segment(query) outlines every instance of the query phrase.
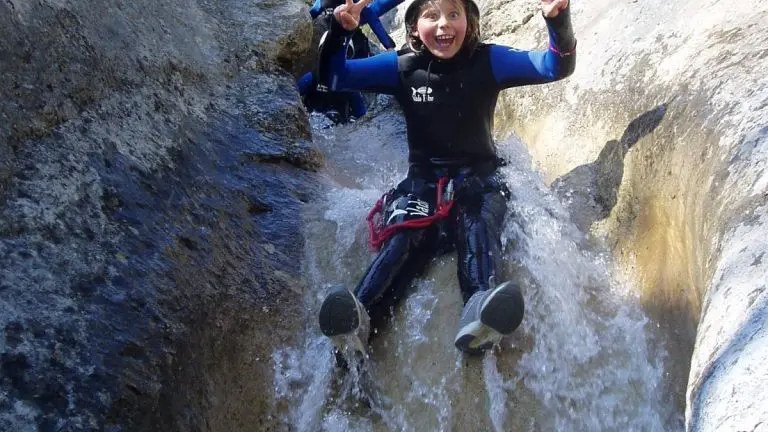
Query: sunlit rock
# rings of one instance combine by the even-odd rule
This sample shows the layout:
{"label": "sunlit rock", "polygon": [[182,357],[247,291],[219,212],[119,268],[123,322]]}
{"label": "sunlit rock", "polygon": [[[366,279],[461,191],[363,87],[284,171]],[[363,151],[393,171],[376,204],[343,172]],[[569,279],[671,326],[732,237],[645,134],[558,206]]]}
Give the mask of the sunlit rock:
{"label": "sunlit rock", "polygon": [[[753,430],[768,418],[768,373],[755,365],[768,359],[768,338],[764,324],[768,318],[764,277],[768,269],[762,258],[766,250],[763,222],[768,182],[766,174],[768,135],[764,120],[768,117],[768,65],[765,60],[768,38],[765,22],[768,10],[764,4],[735,8],[732,2],[675,2],[649,1],[620,3],[601,1],[573,2],[573,20],[578,42],[578,61],[575,73],[563,83],[507,91],[496,112],[499,136],[515,131],[528,146],[536,164],[571,208],[575,221],[584,229],[603,234],[626,269],[634,274],[648,311],[660,325],[669,328],[671,356],[677,360],[669,370],[671,385],[682,389],[687,381],[686,414],[688,430]],[[484,28],[491,39],[525,49],[545,47],[544,26],[535,4],[516,1],[487,1]]]}

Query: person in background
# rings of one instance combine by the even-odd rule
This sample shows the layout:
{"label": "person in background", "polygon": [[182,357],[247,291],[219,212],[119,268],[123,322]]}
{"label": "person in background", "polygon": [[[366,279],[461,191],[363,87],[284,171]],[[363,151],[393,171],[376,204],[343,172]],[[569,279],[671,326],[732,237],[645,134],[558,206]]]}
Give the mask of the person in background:
{"label": "person in background", "polygon": [[[353,119],[359,118],[366,114],[367,108],[365,100],[359,92],[333,92],[316,80],[314,72],[308,72],[298,79],[297,86],[303,102],[308,111],[323,113],[335,123],[346,123]],[[367,24],[371,29],[385,49],[390,50],[395,49],[395,43],[384,28],[379,18],[400,4],[404,0],[376,0],[361,11],[360,26],[351,35],[351,42],[347,48],[347,58],[352,59],[366,58],[370,56],[370,49],[369,40],[361,30],[361,26]],[[326,28],[330,27],[334,8],[342,4],[343,0],[316,0],[309,12],[313,19],[320,17],[320,24]]]}

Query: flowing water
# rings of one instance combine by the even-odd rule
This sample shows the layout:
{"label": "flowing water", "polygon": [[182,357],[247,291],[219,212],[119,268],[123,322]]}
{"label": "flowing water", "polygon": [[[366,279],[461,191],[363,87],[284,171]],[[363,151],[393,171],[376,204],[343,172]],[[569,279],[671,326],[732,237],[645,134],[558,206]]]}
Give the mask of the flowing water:
{"label": "flowing water", "polygon": [[[499,151],[510,162],[503,170],[513,194],[503,236],[507,271],[523,284],[527,310],[522,326],[485,357],[465,357],[452,346],[462,307],[456,276],[456,254],[436,258],[425,276],[414,281],[410,295],[400,304],[390,325],[375,336],[363,369],[346,372],[336,367],[329,341],[322,336],[314,319],[307,323],[303,345],[287,346],[273,354],[276,396],[288,406],[285,421],[296,431],[630,431],[682,430],[681,419],[663,385],[665,356],[662,337],[644,315],[635,294],[614,268],[609,255],[570,222],[570,215],[533,169],[524,145],[513,139],[500,142]],[[353,288],[373,257],[368,249],[365,216],[378,197],[404,177],[407,168],[404,123],[395,109],[384,109],[375,117],[352,125],[330,128],[322,116],[312,116],[316,144],[327,154],[326,193],[304,216],[306,243],[305,275],[307,279],[306,306],[314,317],[327,291],[337,283]]]}

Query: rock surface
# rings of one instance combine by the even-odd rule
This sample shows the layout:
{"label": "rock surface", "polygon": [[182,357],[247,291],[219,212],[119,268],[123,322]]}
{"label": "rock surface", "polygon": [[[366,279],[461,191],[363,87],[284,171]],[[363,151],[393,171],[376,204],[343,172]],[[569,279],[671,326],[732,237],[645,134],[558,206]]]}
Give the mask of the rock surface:
{"label": "rock surface", "polygon": [[0,308],[0,431],[285,430],[273,414],[281,409],[272,397],[270,353],[292,337],[305,319],[300,301],[301,220],[295,217],[317,188],[313,174],[323,159],[312,147],[307,119],[295,89],[293,60],[307,54],[312,30],[305,5],[300,2],[263,2],[174,0],[166,2],[106,0],[78,2],[11,0],[0,3]]}
{"label": "rock surface", "polygon": [[[323,162],[309,141],[309,128],[290,74],[304,69],[312,32],[305,5],[299,2],[107,1],[8,0],[0,4],[0,325],[0,430],[283,430],[269,381],[268,354],[306,320],[298,300],[301,242],[296,215],[316,188],[312,174]],[[495,119],[500,138],[514,131],[528,144],[535,161],[570,207],[580,228],[602,234],[638,283],[655,323],[670,329],[670,385],[681,388],[687,383],[686,420],[688,430],[762,430],[768,420],[768,348],[766,274],[768,127],[767,5],[734,8],[731,2],[616,2],[597,0],[572,5],[579,47],[577,72],[565,82],[504,92]],[[526,49],[545,47],[546,35],[536,1],[481,0],[483,30],[488,39]],[[403,4],[391,22],[401,40]]]}
{"label": "rock surface", "polygon": [[[626,269],[635,276],[647,307],[658,324],[667,327],[672,339],[669,349],[673,361],[667,362],[673,386],[686,387],[686,421],[688,430],[761,430],[768,420],[768,371],[756,365],[768,359],[768,295],[764,281],[768,263],[764,262],[766,227],[768,129],[764,120],[768,117],[768,34],[766,30],[768,7],[734,8],[732,2],[653,1],[622,3],[601,0],[573,3],[573,20],[579,42],[576,73],[566,81],[550,85],[508,90],[500,102],[496,120],[500,137],[514,130],[528,145],[536,163],[570,207],[579,226],[603,234]],[[524,49],[545,48],[546,33],[535,2],[489,0],[481,5],[486,12],[483,27],[493,40]],[[678,360],[691,357],[691,366]]]}

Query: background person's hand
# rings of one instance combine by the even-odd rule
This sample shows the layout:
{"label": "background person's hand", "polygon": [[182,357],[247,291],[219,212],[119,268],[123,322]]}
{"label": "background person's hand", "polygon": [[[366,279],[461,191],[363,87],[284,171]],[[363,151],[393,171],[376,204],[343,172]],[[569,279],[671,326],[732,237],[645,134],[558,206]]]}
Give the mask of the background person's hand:
{"label": "background person's hand", "polygon": [[361,12],[372,0],[362,0],[356,3],[351,0],[346,0],[345,4],[338,6],[334,9],[334,14],[335,18],[342,26],[346,30],[351,31],[357,28],[359,24]]}
{"label": "background person's hand", "polygon": [[565,9],[569,5],[569,0],[541,0],[541,7],[543,14],[546,18],[553,18],[557,16],[561,10]]}

